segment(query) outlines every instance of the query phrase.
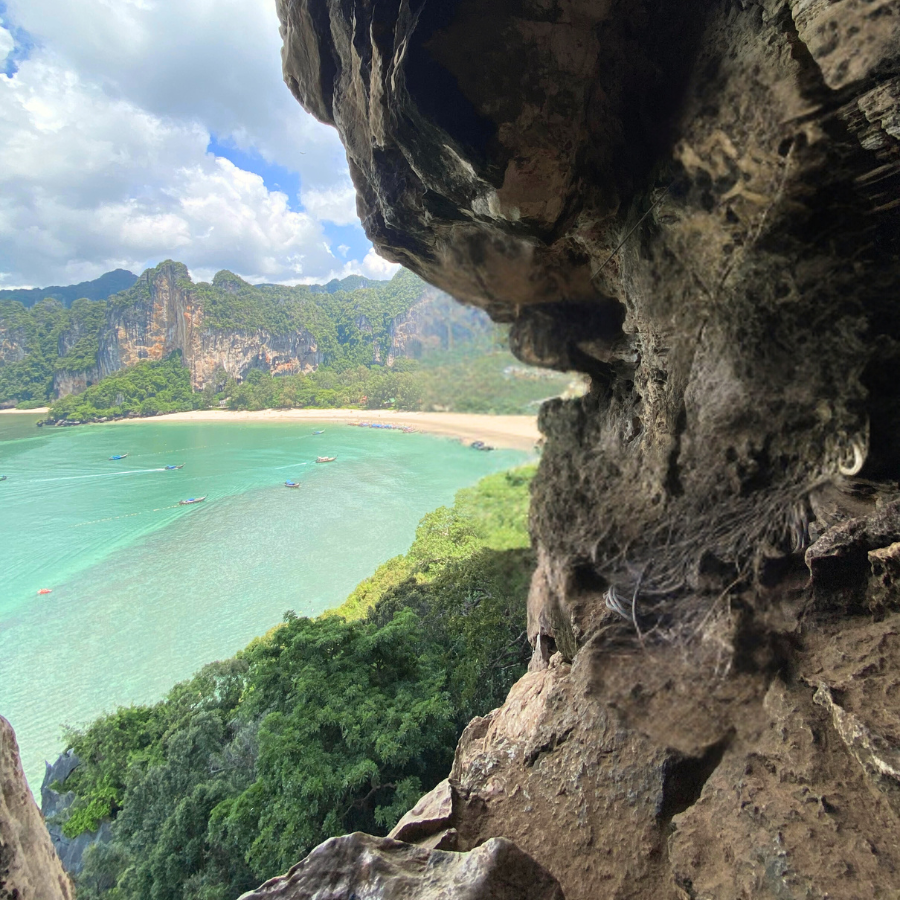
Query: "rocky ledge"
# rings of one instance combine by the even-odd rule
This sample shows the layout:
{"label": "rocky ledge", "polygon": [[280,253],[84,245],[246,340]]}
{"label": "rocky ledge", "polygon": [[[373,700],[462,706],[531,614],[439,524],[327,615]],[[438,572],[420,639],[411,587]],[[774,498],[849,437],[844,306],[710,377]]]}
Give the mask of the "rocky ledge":
{"label": "rocky ledge", "polygon": [[500,710],[468,727],[448,782],[403,822],[398,836],[433,848],[468,850],[503,835],[555,876],[567,898],[889,897],[900,889],[898,688],[900,480],[900,314],[895,300],[900,258],[900,2],[848,0],[510,0],[502,3],[339,0],[279,0],[285,81],[303,106],[337,129],[346,147],[363,225],[381,253],[512,327],[512,349],[527,362],[588,373],[592,386],[586,398],[546,405],[540,419],[547,443],[533,494],[532,533],[540,557],[528,608],[533,667]]}

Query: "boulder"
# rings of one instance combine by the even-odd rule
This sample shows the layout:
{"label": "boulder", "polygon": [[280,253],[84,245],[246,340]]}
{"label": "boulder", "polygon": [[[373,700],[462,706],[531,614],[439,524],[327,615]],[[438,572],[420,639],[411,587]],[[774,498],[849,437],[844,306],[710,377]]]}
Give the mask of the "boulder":
{"label": "boulder", "polygon": [[454,853],[419,848],[399,841],[356,833],[326,841],[283,876],[271,879],[255,891],[244,894],[240,900],[349,900],[441,900],[451,897],[455,900],[565,900],[557,882],[532,859],[507,840],[496,837],[467,853]]}

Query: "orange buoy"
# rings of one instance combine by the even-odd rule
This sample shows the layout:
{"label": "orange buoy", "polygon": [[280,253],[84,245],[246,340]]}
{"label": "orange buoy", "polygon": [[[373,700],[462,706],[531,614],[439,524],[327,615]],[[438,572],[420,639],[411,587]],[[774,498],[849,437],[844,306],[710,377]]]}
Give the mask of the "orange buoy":
{"label": "orange buoy", "polygon": [[43,588],[45,589],[39,589],[38,594],[41,595],[48,594],[52,592],[52,589]]}

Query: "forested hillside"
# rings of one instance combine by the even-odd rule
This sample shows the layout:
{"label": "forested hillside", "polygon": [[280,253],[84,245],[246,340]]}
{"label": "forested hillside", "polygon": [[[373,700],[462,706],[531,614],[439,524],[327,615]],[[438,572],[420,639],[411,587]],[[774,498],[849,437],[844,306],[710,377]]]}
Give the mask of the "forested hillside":
{"label": "forested hillside", "polygon": [[63,306],[68,307],[77,299],[103,300],[114,294],[127,289],[137,280],[137,276],[127,270],[117,269],[106,273],[94,280],[66,286],[52,286],[40,288],[0,289],[0,301],[8,300],[20,302],[26,307],[30,307],[47,298],[58,300]]}
{"label": "forested hillside", "polygon": [[96,366],[100,337],[106,314],[107,301],[82,298],[74,301],[67,310],[59,300],[45,298],[29,309],[15,300],[0,300],[0,406],[17,404],[22,408],[41,405],[53,396],[54,377],[58,372],[84,370]]}
{"label": "forested hillside", "polygon": [[491,476],[458,494],[454,508],[441,508],[423,518],[409,553],[390,561],[355,591],[347,606],[313,621],[286,612],[284,622],[231,659],[208,665],[154,706],[123,708],[68,736],[81,764],[60,789],[76,791],[64,829],[71,837],[112,819],[113,842],[90,849],[78,887],[79,900],[229,900],[292,865],[326,837],[358,830],[384,835],[419,797],[447,775],[457,738],[468,721],[500,704],[514,681],[523,673],[531,650],[525,638],[525,601],[534,560],[525,526],[532,467]]}
{"label": "forested hillside", "polygon": [[314,286],[251,285],[228,271],[219,272],[211,283],[194,284],[183,264],[167,261],[144,273],[131,287],[105,300],[78,299],[67,309],[58,300],[44,299],[29,309],[16,300],[0,300],[0,405],[37,405],[77,393],[143,361],[161,361],[176,351],[189,371],[191,388],[198,392],[224,383],[228,378],[239,384],[255,371],[278,376],[308,374],[322,367],[338,373],[364,366],[392,367],[396,359],[415,359],[434,351],[457,348],[490,349],[497,339],[497,329],[481,311],[460,306],[403,269],[391,281],[377,282],[355,276]]}

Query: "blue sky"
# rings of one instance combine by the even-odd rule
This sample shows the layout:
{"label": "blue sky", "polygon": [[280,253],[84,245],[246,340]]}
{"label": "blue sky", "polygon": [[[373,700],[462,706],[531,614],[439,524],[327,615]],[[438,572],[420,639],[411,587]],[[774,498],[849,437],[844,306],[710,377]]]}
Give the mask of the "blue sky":
{"label": "blue sky", "polygon": [[186,262],[195,278],[207,279],[225,267],[252,281],[295,283],[326,280],[355,272],[385,278],[397,270],[375,254],[355,216],[355,197],[343,152],[334,130],[315,121],[295,101],[281,80],[278,23],[271,0],[117,0],[8,0],[0,3],[0,287],[75,283],[120,266],[138,271],[168,256]]}
{"label": "blue sky", "polygon": [[[7,76],[12,76],[18,71],[19,63],[28,58],[34,46],[34,38],[23,29],[10,25],[9,29],[12,46],[8,50],[5,58],[0,66],[0,72]],[[7,20],[6,4],[0,1],[0,22]],[[2,44],[0,48],[8,46],[8,44]]]}
{"label": "blue sky", "polygon": [[[287,194],[289,209],[296,211],[307,211],[301,200],[301,181],[299,173],[264,159],[260,154],[252,150],[242,150],[227,142],[221,142],[212,135],[207,151],[229,160],[241,169],[253,172],[261,176],[267,189],[271,191],[280,191]],[[322,220],[322,230],[334,253],[343,260],[363,259],[372,246],[358,222],[343,225],[327,220]]]}

